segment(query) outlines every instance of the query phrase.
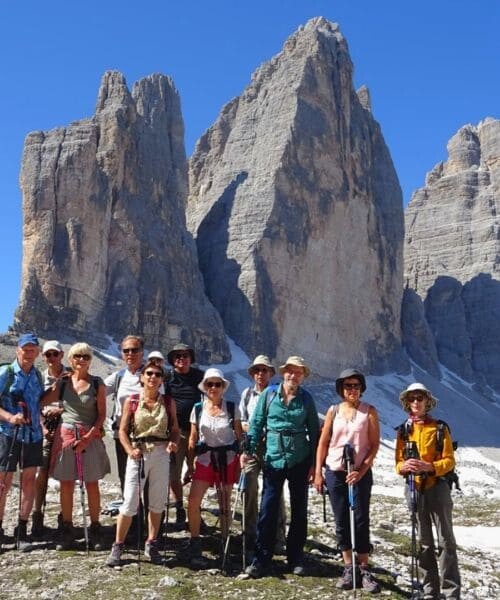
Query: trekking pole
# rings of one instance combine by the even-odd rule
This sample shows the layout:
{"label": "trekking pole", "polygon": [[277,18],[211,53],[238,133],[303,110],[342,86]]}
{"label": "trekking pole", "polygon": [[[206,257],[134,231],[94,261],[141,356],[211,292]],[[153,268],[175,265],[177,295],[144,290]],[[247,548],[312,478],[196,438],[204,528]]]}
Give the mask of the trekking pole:
{"label": "trekking pole", "polygon": [[327,492],[326,487],[324,484],[322,487],[322,493],[323,513],[323,522],[326,523],[327,523],[327,519],[326,500],[326,496]]}
{"label": "trekking pole", "polygon": [[[242,469],[240,476],[236,493],[235,501],[233,507],[231,522],[233,522],[235,518],[237,508],[240,498],[244,497],[246,482],[246,477],[244,472]],[[229,549],[230,539],[231,535],[228,527],[228,532],[226,537],[224,550],[221,570],[224,571]],[[243,565],[243,569],[245,569],[245,543],[243,540],[243,556],[242,561]],[[244,504],[244,499],[242,508],[243,512],[243,528],[242,535],[244,541],[244,521],[245,517],[244,512],[245,507]]]}
{"label": "trekking pole", "polygon": [[[409,487],[410,497],[411,525],[411,585],[412,591],[411,598],[417,600],[422,597],[418,571],[417,542],[417,491],[416,487],[415,474],[411,472],[407,476],[407,483]],[[405,441],[404,456],[405,460],[419,458],[419,454],[417,445],[415,441]]]}
{"label": "trekking pole", "polygon": [[[80,498],[84,533],[87,557],[89,554],[89,537],[87,521],[86,517],[85,496],[84,482],[83,461],[82,452],[78,452],[74,449],[77,476],[79,480]],[[78,443],[81,439],[77,424],[75,424],[75,439]]]}
{"label": "trekking pole", "polygon": [[[348,498],[349,506],[350,528],[352,563],[353,597],[356,597],[356,589],[357,585],[356,578],[356,559],[355,548],[356,544],[355,539],[355,525],[354,502],[354,488],[353,484],[348,484]],[[344,447],[344,461],[346,465],[348,476],[354,469],[354,447],[350,444],[346,444]]]}
{"label": "trekking pole", "polygon": [[241,492],[242,500],[242,569],[244,573],[246,566],[246,504],[247,500],[246,477],[246,473],[244,473]]}
{"label": "trekking pole", "polygon": [[24,459],[24,424],[22,427],[23,429],[21,439],[21,444],[19,464],[19,468],[20,472],[19,477],[19,490],[18,513],[18,522],[16,540],[16,547],[18,551],[20,548],[20,538],[21,528],[20,524],[21,520],[22,505],[23,483]]}
{"label": "trekking pole", "polygon": [[21,444],[19,464],[19,468],[20,472],[19,477],[19,493],[18,516],[18,523],[16,541],[16,547],[19,551],[20,547],[21,522],[22,504],[23,486],[24,464],[25,436],[25,425],[31,423],[29,412],[26,402],[20,398],[17,405],[21,408],[24,422],[22,426],[21,437]]}
{"label": "trekking pole", "polygon": [[138,574],[141,575],[141,554],[142,532],[142,520],[141,497],[141,480],[145,477],[144,468],[144,459],[141,452],[141,455],[138,461],[138,497],[137,520],[137,543],[138,565]]}

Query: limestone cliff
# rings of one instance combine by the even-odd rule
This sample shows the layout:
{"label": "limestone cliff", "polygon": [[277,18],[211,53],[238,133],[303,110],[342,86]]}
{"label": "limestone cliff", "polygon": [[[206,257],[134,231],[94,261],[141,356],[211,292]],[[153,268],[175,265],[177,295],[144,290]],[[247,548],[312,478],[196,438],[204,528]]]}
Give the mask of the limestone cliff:
{"label": "limestone cliff", "polygon": [[103,332],[119,337],[128,332],[142,332],[149,347],[167,348],[180,339],[194,344],[201,360],[221,361],[229,356],[220,318],[204,294],[203,283],[198,267],[194,242],[186,227],[184,212],[187,194],[187,165],[184,146],[184,130],[179,98],[171,79],[162,75],[149,76],[136,83],[130,93],[122,74],[108,71],[103,77],[94,117],[48,132],[37,131],[28,135],[25,142],[20,180],[23,196],[23,263],[21,296],[15,322],[18,327],[34,329],[41,333],[65,332],[82,337]]}
{"label": "limestone cliff", "polygon": [[357,96],[352,83],[352,66],[346,42],[336,25],[317,17],[306,24],[287,40],[282,51],[256,71],[244,92],[225,106],[216,122],[200,139],[190,162],[190,190],[188,204],[188,226],[197,239],[198,255],[207,293],[221,314],[227,331],[249,354],[265,352],[280,360],[292,353],[306,355],[316,373],[330,376],[346,365],[355,365],[373,372],[406,367],[401,351],[400,311],[403,288],[403,213],[401,192],[392,161],[379,128],[370,111],[369,93],[364,87]]}
{"label": "limestone cliff", "polygon": [[424,303],[426,318],[434,335],[439,361],[469,380],[492,385],[495,389],[500,390],[500,372],[497,366],[500,356],[500,121],[489,118],[476,126],[466,125],[448,143],[448,159],[435,167],[427,176],[425,187],[415,192],[406,211],[405,273],[406,284],[418,293]]}

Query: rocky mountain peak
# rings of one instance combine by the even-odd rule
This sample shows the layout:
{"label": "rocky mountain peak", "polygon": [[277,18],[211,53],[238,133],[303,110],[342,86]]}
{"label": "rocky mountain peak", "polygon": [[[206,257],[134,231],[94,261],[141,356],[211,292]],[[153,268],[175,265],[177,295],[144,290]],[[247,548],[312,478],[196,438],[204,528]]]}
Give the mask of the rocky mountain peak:
{"label": "rocky mountain peak", "polygon": [[[129,332],[143,333],[147,345],[167,349],[180,340],[194,344],[201,360],[219,362],[228,358],[229,354],[220,317],[205,296],[192,236],[187,232],[184,211],[187,192],[187,164],[184,146],[184,129],[179,98],[171,79],[162,75],[153,75],[138,82],[130,95],[123,74],[108,71],[102,78],[95,116],[53,131],[29,134],[25,143],[20,179],[23,196],[23,267],[21,296],[15,323],[18,327],[34,329],[40,333],[86,337],[105,332],[118,338]],[[177,259],[181,251],[184,260]]]}
{"label": "rocky mountain peak", "polygon": [[248,88],[224,107],[215,123],[200,140],[190,161],[190,189],[187,212],[188,226],[196,238],[199,259],[207,293],[221,315],[229,335],[251,355],[266,352],[279,360],[293,352],[309,356],[317,373],[330,374],[348,363],[375,370],[405,365],[400,353],[399,319],[402,290],[403,217],[401,192],[393,165],[377,123],[361,103],[352,85],[352,65],[345,40],[337,26],[320,17],[310,21],[286,41],[281,52],[254,72]]}
{"label": "rocky mountain peak", "polygon": [[405,277],[409,288],[415,290],[424,304],[426,318],[434,334],[439,362],[468,379],[481,384],[486,382],[500,390],[500,373],[494,366],[500,357],[500,263],[498,258],[500,254],[500,121],[489,118],[475,126],[465,125],[448,142],[448,159],[435,167],[427,177],[425,186],[415,192],[406,210]]}

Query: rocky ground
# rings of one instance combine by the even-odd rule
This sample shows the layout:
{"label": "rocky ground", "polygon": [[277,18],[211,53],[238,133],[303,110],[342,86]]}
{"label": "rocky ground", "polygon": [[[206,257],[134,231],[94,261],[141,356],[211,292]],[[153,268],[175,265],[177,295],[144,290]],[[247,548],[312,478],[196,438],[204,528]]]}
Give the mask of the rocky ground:
{"label": "rocky ground", "polygon": [[[325,524],[321,497],[311,490],[307,564],[309,575],[301,579],[286,572],[284,557],[275,558],[273,576],[258,580],[250,580],[241,573],[241,544],[239,534],[240,522],[236,520],[235,535],[231,547],[228,574],[221,573],[217,529],[217,513],[215,499],[209,496],[204,504],[204,518],[214,529],[213,535],[203,538],[204,560],[189,564],[178,559],[177,554],[187,540],[186,531],[175,531],[169,526],[165,544],[163,565],[153,565],[143,560],[138,567],[136,547],[128,548],[124,567],[111,569],[103,565],[108,551],[86,553],[83,532],[77,549],[65,552],[56,552],[54,543],[58,506],[56,489],[49,489],[47,507],[47,541],[35,543],[30,553],[20,553],[14,550],[14,538],[9,538],[0,555],[1,582],[0,595],[1,599],[20,598],[62,599],[77,594],[109,600],[129,598],[151,600],[167,597],[172,599],[202,596],[207,599],[236,598],[337,598],[349,597],[350,593],[335,590],[335,579],[341,574],[341,565],[335,547],[332,515],[327,505]],[[382,588],[381,596],[389,598],[409,598],[409,567],[410,561],[409,520],[404,503],[400,499],[388,496],[374,495],[372,503],[372,539],[374,546],[372,561],[375,574]],[[464,587],[463,598],[470,599],[480,598],[489,600],[500,597],[500,576],[496,568],[496,558],[485,552],[460,548],[459,555]],[[464,496],[455,498],[455,520],[457,524],[497,523],[499,511],[499,500]],[[8,535],[12,534],[17,512],[18,489],[15,485],[10,495],[4,527]],[[118,487],[105,480],[102,484],[103,506],[117,497]],[[108,545],[112,543],[115,517],[102,515]],[[75,493],[75,525],[82,524],[79,494]]]}

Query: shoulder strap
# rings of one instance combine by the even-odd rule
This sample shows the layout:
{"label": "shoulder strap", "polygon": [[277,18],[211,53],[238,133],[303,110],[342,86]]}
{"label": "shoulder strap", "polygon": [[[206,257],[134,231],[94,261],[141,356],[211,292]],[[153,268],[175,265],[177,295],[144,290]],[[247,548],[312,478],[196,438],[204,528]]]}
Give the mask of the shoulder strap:
{"label": "shoulder strap", "polygon": [[339,408],[339,404],[335,404],[333,405],[332,406],[332,433],[333,431],[333,426],[336,415],[337,416]]}
{"label": "shoulder strap", "polygon": [[199,427],[202,409],[202,401],[195,403],[194,407],[195,413],[196,426],[199,433]]}
{"label": "shoulder strap", "polygon": [[397,432],[397,436],[403,440],[405,442],[409,441],[409,436],[411,432],[412,428],[412,423],[408,420],[394,428]]}
{"label": "shoulder strap", "polygon": [[229,413],[231,428],[232,427],[234,431],[234,420],[235,410],[235,406],[234,402],[230,401],[226,401],[226,405]]}
{"label": "shoulder strap", "polygon": [[8,392],[13,382],[14,378],[14,371],[12,366],[9,362],[5,364],[0,366],[5,366],[6,368],[7,376],[5,384],[0,396],[1,397],[7,392]]}
{"label": "shoulder strap", "polygon": [[269,386],[268,385],[266,396],[266,405],[265,416],[267,417],[268,412],[271,404],[277,395],[278,393],[279,384],[274,384]]}
{"label": "shoulder strap", "polygon": [[248,406],[250,399],[252,395],[253,390],[253,386],[249,386],[251,387],[248,387],[244,398],[244,405],[247,410]]}
{"label": "shoulder strap", "polygon": [[436,441],[436,453],[441,454],[443,450],[444,444],[444,434],[446,428],[450,434],[451,433],[448,425],[445,421],[441,420],[437,420]]}

